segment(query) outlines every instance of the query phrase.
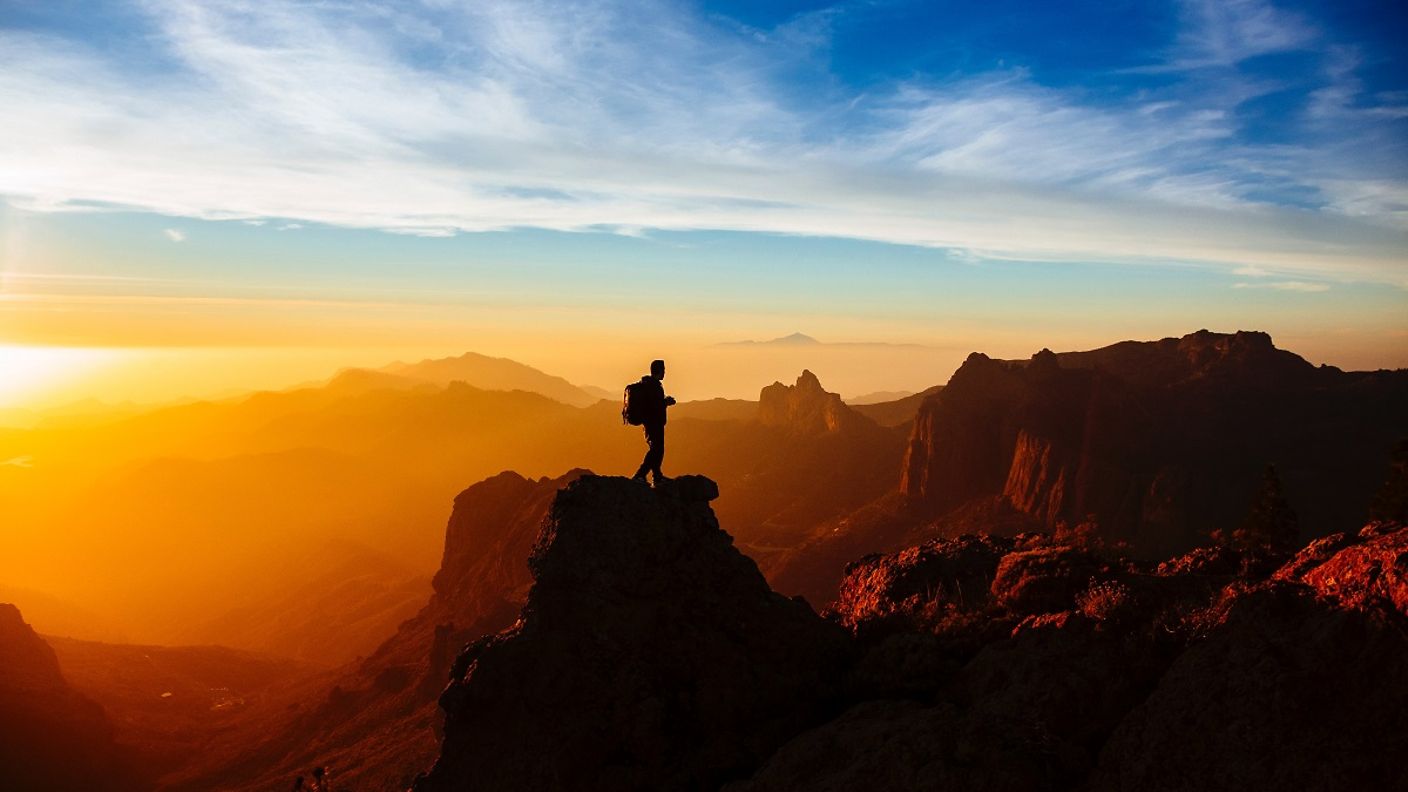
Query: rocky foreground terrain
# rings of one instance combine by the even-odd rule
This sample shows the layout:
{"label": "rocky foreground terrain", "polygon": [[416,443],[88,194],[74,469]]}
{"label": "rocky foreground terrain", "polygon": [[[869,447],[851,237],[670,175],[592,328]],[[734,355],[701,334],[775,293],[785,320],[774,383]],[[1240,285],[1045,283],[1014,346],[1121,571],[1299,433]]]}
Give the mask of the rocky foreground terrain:
{"label": "rocky foreground terrain", "polygon": [[558,493],[529,559],[534,583],[517,624],[469,645],[453,664],[450,684],[439,700],[447,716],[440,758],[414,788],[419,792],[459,789],[707,790],[1154,789],[1408,789],[1408,767],[1395,759],[1408,751],[1408,525],[1387,521],[1317,540],[1291,557],[1263,548],[1206,547],[1158,564],[1133,562],[1045,534],[958,537],[860,560],[849,567],[838,601],[825,617],[769,589],[752,562],[736,550],[706,504],[718,491],[708,479],[686,476],[659,492],[619,478],[583,476]]}

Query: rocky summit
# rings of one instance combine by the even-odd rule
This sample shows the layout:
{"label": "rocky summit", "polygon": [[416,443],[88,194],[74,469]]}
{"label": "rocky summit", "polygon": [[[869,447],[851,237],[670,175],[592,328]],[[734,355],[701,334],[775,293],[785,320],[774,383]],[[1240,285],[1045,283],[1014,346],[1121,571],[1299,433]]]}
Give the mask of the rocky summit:
{"label": "rocky summit", "polygon": [[798,433],[844,432],[860,420],[860,415],[843,403],[839,395],[825,391],[816,375],[805,369],[791,387],[777,381],[761,390],[758,409],[758,420],[765,425],[786,427]]}
{"label": "rocky summit", "polygon": [[684,475],[655,490],[624,478],[587,475],[558,492],[529,559],[534,583],[519,621],[505,632],[472,643],[458,658],[440,703],[447,717],[441,755],[431,771],[415,785],[417,792],[448,790],[706,790],[748,775],[784,742],[829,714],[837,699],[850,644],[844,630],[817,617],[805,603],[772,592],[755,566],[720,528],[708,503],[719,494],[712,480]]}

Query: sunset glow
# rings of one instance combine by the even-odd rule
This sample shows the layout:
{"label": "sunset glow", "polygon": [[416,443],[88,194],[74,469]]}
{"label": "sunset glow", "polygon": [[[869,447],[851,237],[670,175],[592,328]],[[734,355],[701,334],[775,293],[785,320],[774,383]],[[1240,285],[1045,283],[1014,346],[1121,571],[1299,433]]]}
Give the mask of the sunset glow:
{"label": "sunset glow", "polygon": [[1408,662],[1408,2],[1378,0],[0,0],[0,792],[508,791],[527,792],[1011,789],[1404,789]]}
{"label": "sunset glow", "polygon": [[121,354],[113,351],[101,349],[0,345],[0,408],[47,402],[66,388],[98,376],[103,371],[116,363]]}

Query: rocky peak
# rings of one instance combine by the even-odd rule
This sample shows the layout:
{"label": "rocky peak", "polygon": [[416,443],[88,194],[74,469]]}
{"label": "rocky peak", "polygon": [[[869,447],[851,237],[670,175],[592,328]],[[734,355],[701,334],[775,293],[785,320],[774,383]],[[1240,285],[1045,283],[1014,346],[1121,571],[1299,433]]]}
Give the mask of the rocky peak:
{"label": "rocky peak", "polygon": [[1300,357],[1275,347],[1269,334],[1258,331],[1240,331],[1230,334],[1216,333],[1206,330],[1201,330],[1178,339],[1177,350],[1189,366],[1189,377],[1201,377],[1220,374],[1243,377],[1252,376],[1292,376],[1303,375],[1313,371],[1313,367]]}
{"label": "rocky peak", "polygon": [[805,603],[772,593],[756,567],[720,528],[708,503],[719,493],[710,479],[685,475],[656,490],[624,478],[584,475],[558,492],[530,556],[534,584],[518,623],[501,634],[475,642],[458,658],[440,703],[447,716],[441,758],[415,788],[424,792],[462,788],[622,790],[712,788],[757,766],[775,747],[813,721],[837,683],[848,646],[844,632],[816,616]]}
{"label": "rocky peak", "polygon": [[816,434],[843,431],[855,423],[864,419],[844,404],[839,394],[827,392],[813,372],[805,369],[791,387],[777,381],[761,390],[757,418],[764,425],[782,427],[800,434]]}

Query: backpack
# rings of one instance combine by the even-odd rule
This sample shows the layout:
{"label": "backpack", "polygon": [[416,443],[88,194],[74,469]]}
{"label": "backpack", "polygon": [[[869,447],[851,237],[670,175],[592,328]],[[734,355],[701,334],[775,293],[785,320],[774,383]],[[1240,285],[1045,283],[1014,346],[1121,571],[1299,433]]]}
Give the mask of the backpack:
{"label": "backpack", "polygon": [[643,379],[629,384],[624,388],[622,415],[623,424],[638,426],[643,424],[649,410],[648,403],[650,395],[646,389],[647,381]]}

